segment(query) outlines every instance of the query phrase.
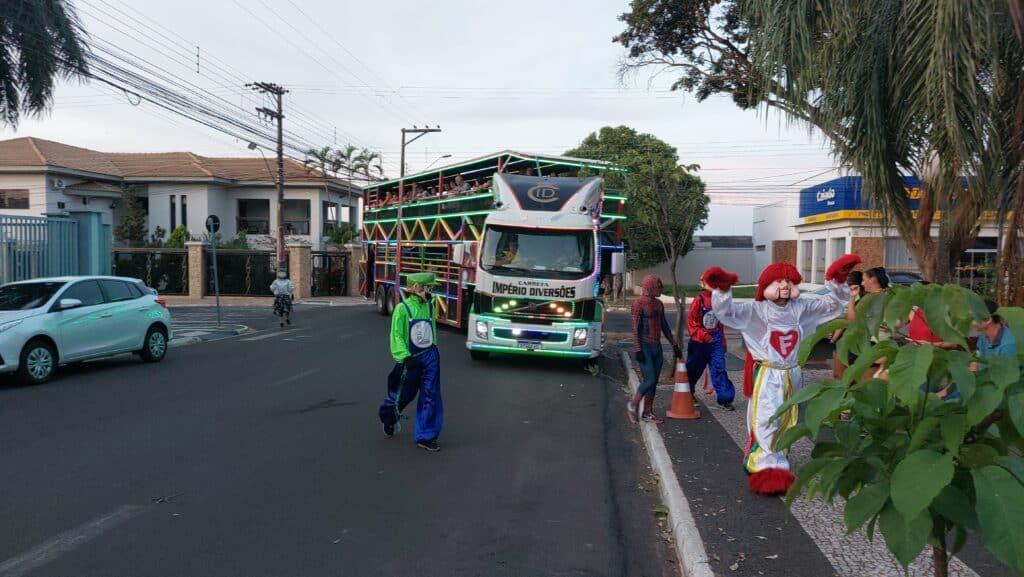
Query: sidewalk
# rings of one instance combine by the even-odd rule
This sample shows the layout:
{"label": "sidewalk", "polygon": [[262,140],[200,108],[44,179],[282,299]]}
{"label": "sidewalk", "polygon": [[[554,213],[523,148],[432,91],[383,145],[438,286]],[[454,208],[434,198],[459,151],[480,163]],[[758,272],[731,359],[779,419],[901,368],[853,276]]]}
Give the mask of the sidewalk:
{"label": "sidewalk", "polygon": [[[737,390],[734,413],[718,409],[713,397],[703,394],[702,376],[692,376],[691,381],[701,418],[696,420],[667,420],[659,427],[644,423],[645,435],[657,435],[663,443],[665,455],[650,454],[653,466],[660,462],[671,463],[671,475],[662,475],[663,480],[674,476],[688,511],[669,513],[674,517],[690,518],[703,544],[703,556],[714,575],[745,576],[778,575],[806,577],[894,577],[903,575],[903,570],[887,550],[882,535],[876,531],[874,542],[869,541],[864,530],[846,536],[841,501],[831,507],[820,500],[797,499],[788,512],[782,498],[761,497],[750,492],[741,462],[746,441],[746,412],[748,401],[742,394],[742,372],[740,359],[728,358],[729,375]],[[1014,573],[997,561],[976,542],[970,542],[950,564],[950,577],[1010,577]],[[929,548],[909,568],[909,576],[926,577],[933,575]],[[797,469],[808,461],[813,444],[805,439],[796,445],[790,455],[792,466]],[[672,385],[659,385],[656,411],[663,415],[671,401]],[[811,369],[804,370],[805,383],[832,378],[830,369]],[[622,357],[628,374],[635,374],[635,364],[628,353]],[[680,567],[688,567],[687,559],[680,559]]]}
{"label": "sidewalk", "polygon": [[[293,304],[302,305],[342,306],[373,305],[372,301],[367,300],[361,297],[312,297],[305,299],[296,299]],[[220,306],[225,307],[258,307],[273,306],[273,297],[269,295],[261,297],[244,297],[224,296],[220,297]],[[216,307],[217,301],[214,296],[208,296],[197,298],[186,296],[177,296],[170,295],[162,297],[167,301],[168,307]]]}

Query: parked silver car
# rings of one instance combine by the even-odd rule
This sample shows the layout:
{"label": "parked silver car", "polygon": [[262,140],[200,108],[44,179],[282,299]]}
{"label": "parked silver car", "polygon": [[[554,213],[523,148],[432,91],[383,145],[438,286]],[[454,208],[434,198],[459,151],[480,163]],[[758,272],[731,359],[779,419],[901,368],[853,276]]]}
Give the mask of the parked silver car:
{"label": "parked silver car", "polygon": [[40,384],[50,379],[59,365],[134,351],[149,363],[164,359],[172,333],[170,315],[162,298],[138,279],[102,276],[80,276],[37,279],[0,285],[0,373],[16,373],[19,380],[27,384]]}

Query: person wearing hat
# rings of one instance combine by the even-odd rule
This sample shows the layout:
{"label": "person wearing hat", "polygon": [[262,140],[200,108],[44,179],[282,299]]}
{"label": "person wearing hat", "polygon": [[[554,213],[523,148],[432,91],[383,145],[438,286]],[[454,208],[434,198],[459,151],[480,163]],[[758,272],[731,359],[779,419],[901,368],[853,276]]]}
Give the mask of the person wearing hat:
{"label": "person wearing hat", "polygon": [[687,318],[687,329],[690,336],[686,359],[686,370],[695,383],[706,369],[710,369],[710,379],[715,391],[716,403],[725,410],[735,410],[733,406],[735,390],[726,370],[725,355],[725,340],[724,329],[712,310],[711,295],[711,288],[706,282],[706,277],[723,269],[719,267],[712,267],[703,273],[699,280],[702,290],[693,300]]}
{"label": "person wearing hat", "polygon": [[414,441],[418,446],[430,452],[440,451],[440,446],[437,441],[443,423],[443,405],[440,387],[439,351],[436,345],[437,335],[433,301],[426,289],[436,283],[435,275],[431,273],[416,273],[407,275],[408,291],[402,294],[402,300],[394,309],[390,337],[390,348],[392,356],[396,363],[388,378],[387,394],[379,409],[379,416],[386,436],[392,437],[400,426],[401,412],[418,395]]}
{"label": "person wearing hat", "polygon": [[733,300],[731,288],[738,280],[736,275],[720,270],[708,272],[705,282],[712,290],[712,309],[721,324],[740,331],[753,364],[751,383],[744,383],[744,393],[750,398],[747,414],[748,441],[745,449],[744,466],[749,475],[748,484],[753,492],[765,495],[785,493],[795,481],[785,452],[776,449],[775,444],[782,433],[797,424],[798,408],[794,407],[775,419],[776,412],[803,383],[797,353],[803,336],[812,334],[821,324],[841,316],[850,291],[845,282],[850,272],[861,260],[857,255],[848,254],[837,259],[826,271],[825,278],[830,291],[828,299],[799,299],[800,273],[790,263],[772,263],[761,273],[754,302],[737,303]]}

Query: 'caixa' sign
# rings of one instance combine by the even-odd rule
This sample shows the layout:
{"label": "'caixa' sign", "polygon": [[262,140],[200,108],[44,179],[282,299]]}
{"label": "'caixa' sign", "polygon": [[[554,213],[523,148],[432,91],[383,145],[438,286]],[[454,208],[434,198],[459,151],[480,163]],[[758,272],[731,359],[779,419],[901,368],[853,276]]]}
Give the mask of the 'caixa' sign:
{"label": "'caixa' sign", "polygon": [[[840,211],[862,211],[871,209],[866,197],[862,192],[862,179],[858,176],[847,176],[821,183],[801,190],[800,195],[799,213],[800,219]],[[915,198],[913,191],[920,188],[920,182],[915,177],[904,177],[904,185],[908,193],[908,197],[911,209],[916,209],[919,195]]]}

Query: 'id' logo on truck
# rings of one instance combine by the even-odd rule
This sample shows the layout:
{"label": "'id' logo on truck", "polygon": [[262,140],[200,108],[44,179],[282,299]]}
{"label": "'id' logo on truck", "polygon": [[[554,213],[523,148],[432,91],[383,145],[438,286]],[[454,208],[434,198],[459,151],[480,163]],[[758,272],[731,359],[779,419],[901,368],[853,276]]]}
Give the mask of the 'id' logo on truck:
{"label": "'id' logo on truck", "polygon": [[533,187],[528,190],[527,195],[532,201],[543,204],[548,204],[559,200],[558,188],[548,184],[542,184]]}

